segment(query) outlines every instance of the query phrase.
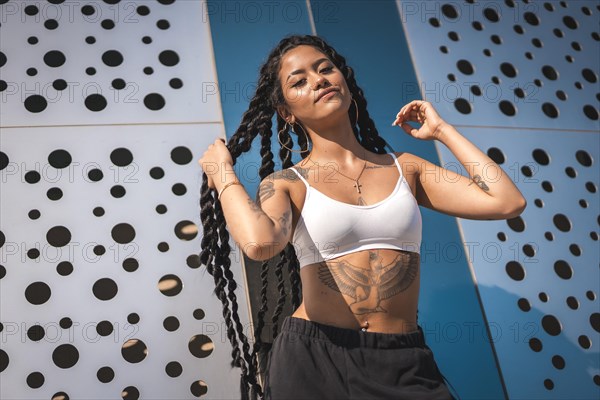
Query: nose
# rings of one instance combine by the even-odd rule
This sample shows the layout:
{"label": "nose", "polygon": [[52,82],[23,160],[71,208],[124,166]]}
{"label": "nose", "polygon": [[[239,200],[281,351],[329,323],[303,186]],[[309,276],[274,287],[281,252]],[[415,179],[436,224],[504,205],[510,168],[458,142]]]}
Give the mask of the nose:
{"label": "nose", "polygon": [[316,78],[312,88],[313,90],[317,90],[319,87],[326,86],[328,82],[322,75],[318,75]]}

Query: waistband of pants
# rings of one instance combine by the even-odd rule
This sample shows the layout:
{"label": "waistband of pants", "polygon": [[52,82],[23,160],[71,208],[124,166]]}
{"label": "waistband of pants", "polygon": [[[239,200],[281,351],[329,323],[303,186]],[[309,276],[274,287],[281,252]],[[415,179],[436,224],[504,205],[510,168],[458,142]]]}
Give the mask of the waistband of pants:
{"label": "waistband of pants", "polygon": [[406,333],[387,333],[373,332],[337,327],[295,317],[287,316],[284,320],[281,327],[281,332],[289,332],[298,334],[321,340],[327,341],[340,346],[349,347],[384,348],[405,348],[416,347],[427,348],[423,332],[421,326],[417,324],[418,330]]}

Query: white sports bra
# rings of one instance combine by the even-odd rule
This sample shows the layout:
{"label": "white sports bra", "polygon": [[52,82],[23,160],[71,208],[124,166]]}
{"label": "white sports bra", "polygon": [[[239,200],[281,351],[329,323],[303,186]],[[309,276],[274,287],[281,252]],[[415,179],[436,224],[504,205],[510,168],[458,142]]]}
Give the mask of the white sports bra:
{"label": "white sports bra", "polygon": [[292,238],[292,242],[299,260],[300,268],[310,264],[331,260],[337,257],[362,250],[380,248],[404,250],[419,253],[422,235],[422,218],[418,204],[403,175],[402,170],[394,153],[388,153],[394,160],[400,175],[393,192],[383,200],[371,205],[353,205],[336,200],[311,187],[295,168],[290,167],[306,185],[306,194],[303,208]]}

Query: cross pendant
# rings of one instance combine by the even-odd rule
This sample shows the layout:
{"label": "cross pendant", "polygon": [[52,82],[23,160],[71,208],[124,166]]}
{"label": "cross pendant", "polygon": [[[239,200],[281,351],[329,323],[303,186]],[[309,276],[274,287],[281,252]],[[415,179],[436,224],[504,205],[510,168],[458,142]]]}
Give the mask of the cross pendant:
{"label": "cross pendant", "polygon": [[360,187],[362,186],[357,180],[356,182],[353,186],[356,188],[358,193],[361,193]]}

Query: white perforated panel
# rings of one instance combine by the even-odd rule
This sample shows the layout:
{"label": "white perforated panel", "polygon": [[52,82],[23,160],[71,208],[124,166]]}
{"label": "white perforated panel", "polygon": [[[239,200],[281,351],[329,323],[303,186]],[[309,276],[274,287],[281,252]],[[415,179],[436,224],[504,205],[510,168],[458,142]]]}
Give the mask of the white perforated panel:
{"label": "white perforated panel", "polygon": [[218,122],[222,120],[215,75],[209,26],[205,3],[199,0],[185,1],[164,0],[158,1],[13,1],[1,4],[2,25],[0,65],[2,73],[0,87],[2,106],[0,113],[3,126],[125,123],[148,122]]}
{"label": "white perforated panel", "polygon": [[[202,97],[208,83],[217,81],[204,2],[162,0],[154,2],[103,1],[69,2],[0,1],[1,20],[0,93],[2,97],[0,149],[1,206],[0,233],[0,397],[4,399],[138,399],[237,398],[239,372],[230,368],[231,348],[224,327],[221,303],[214,295],[214,279],[197,263],[200,245],[199,194],[202,174],[197,162],[207,145],[224,134],[217,89]],[[245,325],[249,320],[244,282],[239,280],[240,317]],[[236,276],[242,276],[240,254],[233,254],[232,267]],[[112,67],[107,65],[120,58],[114,53],[106,59],[107,50],[119,51],[124,61]],[[160,56],[163,51],[177,52],[177,64],[172,53]],[[86,75],[86,68],[95,68],[95,74]]]}

